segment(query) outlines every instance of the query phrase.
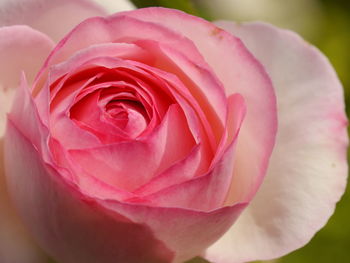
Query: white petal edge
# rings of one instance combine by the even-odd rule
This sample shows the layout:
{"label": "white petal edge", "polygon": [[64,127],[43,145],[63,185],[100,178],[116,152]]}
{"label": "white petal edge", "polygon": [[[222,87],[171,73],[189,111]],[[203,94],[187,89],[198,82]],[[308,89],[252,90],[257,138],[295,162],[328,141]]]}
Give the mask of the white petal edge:
{"label": "white petal edge", "polygon": [[238,220],[224,236],[207,250],[206,258],[217,263],[234,263],[270,259],[282,256],[307,244],[317,231],[325,225],[334,211],[336,203],[344,192],[346,184],[347,172],[346,150],[348,145],[347,125],[342,87],[334,70],[324,55],[293,32],[279,29],[267,24],[259,23],[236,24],[232,22],[218,21],[217,25],[239,37],[264,66],[272,79],[277,95],[279,125],[276,144],[264,183],[254,199]]}

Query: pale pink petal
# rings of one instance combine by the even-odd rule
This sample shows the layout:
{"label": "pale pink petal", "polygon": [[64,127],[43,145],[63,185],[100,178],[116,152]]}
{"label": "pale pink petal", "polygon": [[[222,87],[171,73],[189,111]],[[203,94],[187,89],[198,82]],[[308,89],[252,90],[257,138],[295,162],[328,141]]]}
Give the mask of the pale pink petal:
{"label": "pale pink petal", "polygon": [[[20,85],[21,71],[24,71],[28,76],[30,82],[32,82],[37,72],[54,45],[52,41],[45,35],[37,31],[26,26],[0,27],[0,108],[1,113],[0,122],[1,129],[0,134],[2,135],[5,129],[5,113],[10,109],[16,88]],[[42,263],[47,261],[47,256],[37,246],[23,226],[12,206],[12,202],[9,199],[5,185],[5,181],[3,177],[3,155],[1,152],[0,195],[0,262],[15,262]],[[27,120],[33,120],[30,115]],[[26,102],[20,101],[21,106]],[[23,125],[26,125],[25,120]]]}
{"label": "pale pink petal", "polygon": [[35,76],[46,58],[54,47],[54,43],[45,35],[38,31],[26,26],[9,26],[0,28],[0,84],[2,88],[10,89],[18,86],[21,71],[25,71],[28,81],[32,82]]}
{"label": "pale pink petal", "polygon": [[[267,259],[281,256],[306,244],[319,229],[323,227],[334,210],[336,203],[344,191],[347,174],[346,150],[348,143],[348,137],[346,131],[347,120],[344,111],[343,93],[341,85],[334,71],[325,57],[316,49],[292,32],[277,29],[272,26],[260,23],[244,24],[236,24],[229,22],[218,22],[220,26],[240,37],[266,68],[271,77],[276,90],[278,102],[279,126],[276,146],[272,156],[266,179],[254,200],[227,234],[207,250],[207,258],[215,262],[244,262],[259,259]],[[245,157],[252,161],[250,154]]]}
{"label": "pale pink petal", "polygon": [[57,42],[75,26],[87,18],[94,16],[103,16],[107,14],[103,9],[95,3],[88,0],[5,0],[5,2],[0,5],[0,26],[15,25],[24,24],[42,32]]}
{"label": "pale pink petal", "polygon": [[54,44],[47,36],[37,31],[26,26],[11,26],[0,28],[0,110],[0,137],[5,132],[5,115],[10,109],[14,95],[15,90],[20,82],[21,71],[25,72],[30,83],[33,81],[35,76],[49,53],[53,48]]}
{"label": "pale pink petal", "polygon": [[35,103],[32,97],[26,80],[24,75],[23,75],[15,97],[13,103],[12,108],[8,116],[8,123],[11,122],[15,123],[17,129],[21,131],[25,131],[27,137],[42,155],[43,159],[47,160],[51,160],[51,155],[47,146],[49,134],[49,130],[45,125],[40,117]]}
{"label": "pale pink petal", "polygon": [[23,220],[32,231],[33,235],[39,243],[57,262],[74,263],[81,262],[88,263],[143,262],[166,263],[171,261],[173,254],[154,234],[152,229],[144,224],[132,221],[118,212],[104,209],[93,200],[76,191],[72,185],[65,182],[55,168],[45,163],[31,142],[9,122],[5,143],[5,162],[10,192]]}
{"label": "pale pink petal", "polygon": [[[180,11],[160,8],[148,8],[133,11],[120,13],[119,16],[133,17],[143,21],[156,23],[168,27],[192,40],[196,47],[210,66],[219,79],[223,84],[228,96],[234,93],[240,93],[245,100],[247,107],[247,113],[238,139],[236,161],[234,173],[236,177],[232,180],[231,193],[227,201],[227,205],[244,200],[250,200],[256,192],[265,174],[274,144],[277,124],[276,115],[276,104],[275,97],[271,82],[264,69],[245,47],[239,39],[210,23],[202,19],[188,15]],[[181,49],[182,53],[188,56],[192,56],[189,49]]]}
{"label": "pale pink petal", "polygon": [[19,262],[34,263],[46,263],[48,259],[45,253],[39,248],[23,225],[22,221],[19,218],[8,195],[4,174],[3,147],[3,139],[1,139],[0,144],[1,148],[0,161],[0,229],[0,262],[9,263],[13,262],[15,263]]}

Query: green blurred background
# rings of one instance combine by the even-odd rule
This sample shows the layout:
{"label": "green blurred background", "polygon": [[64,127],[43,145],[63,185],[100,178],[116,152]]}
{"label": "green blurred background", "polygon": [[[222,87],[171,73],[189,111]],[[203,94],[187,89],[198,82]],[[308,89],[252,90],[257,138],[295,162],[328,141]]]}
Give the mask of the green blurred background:
{"label": "green blurred background", "polygon": [[[281,27],[295,30],[311,43],[315,45],[326,54],[335,68],[344,86],[348,117],[350,105],[350,0],[252,0],[132,0],[137,7],[154,6],[162,6],[180,9],[192,14],[204,17],[209,20],[226,19],[238,21],[260,20],[269,22]],[[348,186],[347,191],[338,205],[335,213],[324,228],[320,231],[316,235],[308,245],[282,258],[269,262],[288,263],[343,263],[350,262],[350,191]],[[208,261],[198,258],[187,263],[203,263]]]}

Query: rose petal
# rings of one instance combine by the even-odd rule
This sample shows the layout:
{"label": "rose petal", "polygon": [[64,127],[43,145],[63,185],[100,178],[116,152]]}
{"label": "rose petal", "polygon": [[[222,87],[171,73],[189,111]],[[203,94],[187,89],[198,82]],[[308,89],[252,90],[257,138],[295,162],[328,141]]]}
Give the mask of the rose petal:
{"label": "rose petal", "polygon": [[87,0],[8,0],[0,5],[0,26],[24,24],[29,26],[42,32],[57,42],[75,26],[85,19],[94,16],[103,16],[107,13],[99,6],[97,4]]}
{"label": "rose petal", "polygon": [[32,97],[30,93],[28,85],[24,75],[23,74],[18,90],[14,99],[14,104],[11,111],[8,115],[8,122],[13,122],[20,131],[26,131],[26,135],[27,137],[42,155],[43,159],[47,161],[51,160],[51,155],[47,146],[48,143],[49,131],[41,119],[36,106]]}
{"label": "rose petal", "polygon": [[160,174],[153,178],[148,182],[133,192],[139,195],[145,196],[159,191],[170,186],[181,183],[194,177],[197,173],[199,166],[201,157],[200,146],[198,143],[192,150],[190,154],[183,159],[177,162],[173,165]]}
{"label": "rose petal", "polygon": [[13,88],[18,86],[21,72],[22,70],[26,73],[28,81],[32,82],[38,71],[54,46],[54,43],[44,34],[29,27],[20,25],[21,26],[12,26],[0,28],[0,59],[2,63],[0,65],[0,85],[4,88]]}
{"label": "rose petal", "polygon": [[0,161],[0,228],[0,258],[1,262],[16,262],[39,263],[43,263],[47,262],[47,255],[38,247],[24,227],[17,214],[9,197],[7,192],[5,178],[3,168],[4,170],[3,151],[3,139],[1,139],[0,144],[1,148]]}
{"label": "rose petal", "polygon": [[292,32],[277,29],[272,26],[260,23],[244,24],[236,24],[229,22],[219,22],[220,26],[242,38],[248,47],[264,65],[271,77],[276,89],[278,101],[279,125],[276,148],[273,153],[267,177],[253,202],[227,234],[210,248],[207,253],[207,258],[215,262],[242,262],[279,257],[306,244],[310,239],[328,220],[345,188],[347,172],[346,150],[348,142],[346,127],[347,123],[344,111],[343,92],[337,76],[327,60],[320,52]]}
{"label": "rose petal", "polygon": [[54,43],[49,38],[43,34],[26,26],[12,26],[10,27],[4,27],[0,28],[0,98],[0,136],[2,136],[5,130],[5,115],[11,107],[15,89],[19,84],[21,71],[25,72],[30,83],[32,82],[39,69],[53,47]]}

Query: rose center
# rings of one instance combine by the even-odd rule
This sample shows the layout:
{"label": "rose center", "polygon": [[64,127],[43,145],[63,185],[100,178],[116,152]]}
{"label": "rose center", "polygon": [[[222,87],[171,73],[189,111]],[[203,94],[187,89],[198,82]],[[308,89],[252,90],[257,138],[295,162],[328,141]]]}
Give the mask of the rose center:
{"label": "rose center", "polygon": [[109,122],[113,123],[116,126],[122,130],[131,137],[133,138],[137,136],[144,131],[148,124],[149,120],[146,112],[143,106],[140,102],[131,100],[110,100],[104,107],[103,118]]}
{"label": "rose center", "polygon": [[91,92],[87,89],[83,91],[70,109],[70,118],[74,120],[83,129],[84,129],[98,137],[103,143],[109,143],[134,139],[141,134],[147,127],[150,121],[150,117],[144,106],[138,97],[134,92],[123,89],[118,89],[114,87],[111,88],[97,89]]}

